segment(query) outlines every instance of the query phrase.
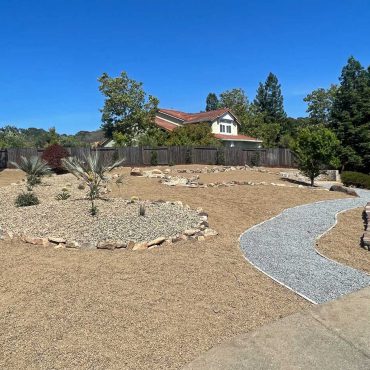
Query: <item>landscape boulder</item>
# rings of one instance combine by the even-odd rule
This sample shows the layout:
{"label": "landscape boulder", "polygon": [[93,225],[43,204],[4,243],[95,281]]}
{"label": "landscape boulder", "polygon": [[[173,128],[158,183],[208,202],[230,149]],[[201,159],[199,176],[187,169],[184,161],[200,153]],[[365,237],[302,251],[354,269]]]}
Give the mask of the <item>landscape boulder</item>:
{"label": "landscape boulder", "polygon": [[344,193],[348,195],[358,197],[358,196],[357,192],[353,189],[347,188],[341,185],[333,185],[330,187],[330,191],[335,191]]}
{"label": "landscape boulder", "polygon": [[148,243],[146,242],[138,242],[137,244],[136,242],[132,249],[134,251],[140,250],[144,250],[148,249]]}
{"label": "landscape boulder", "polygon": [[143,173],[141,169],[137,168],[132,168],[130,174],[132,176],[143,176]]}
{"label": "landscape boulder", "polygon": [[149,247],[156,245],[159,245],[163,243],[166,239],[165,237],[159,237],[157,238],[152,240],[148,243],[147,244],[148,248]]}
{"label": "landscape boulder", "polygon": [[106,240],[104,241],[100,241],[97,245],[97,249],[104,249],[111,250],[125,248],[127,247],[127,244],[121,241],[111,240]]}

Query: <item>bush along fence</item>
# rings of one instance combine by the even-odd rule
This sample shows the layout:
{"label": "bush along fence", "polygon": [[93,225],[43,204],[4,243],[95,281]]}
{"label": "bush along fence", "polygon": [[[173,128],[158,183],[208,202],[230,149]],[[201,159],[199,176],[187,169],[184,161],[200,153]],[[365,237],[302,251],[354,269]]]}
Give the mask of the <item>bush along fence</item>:
{"label": "bush along fence", "polygon": [[[124,166],[170,165],[183,164],[192,164],[223,165],[234,166],[241,165],[275,167],[297,167],[293,153],[288,149],[277,148],[267,149],[250,149],[246,150],[238,148],[196,147],[175,146],[177,147],[138,147],[104,148],[92,149],[84,147],[76,147],[66,148],[70,154],[82,160],[90,152],[99,152],[101,160],[107,164],[122,158],[125,158]],[[28,148],[15,148],[11,149],[0,150],[0,168],[11,168],[11,162],[19,162],[21,156],[27,157],[36,156],[36,155],[41,157],[44,149]]]}

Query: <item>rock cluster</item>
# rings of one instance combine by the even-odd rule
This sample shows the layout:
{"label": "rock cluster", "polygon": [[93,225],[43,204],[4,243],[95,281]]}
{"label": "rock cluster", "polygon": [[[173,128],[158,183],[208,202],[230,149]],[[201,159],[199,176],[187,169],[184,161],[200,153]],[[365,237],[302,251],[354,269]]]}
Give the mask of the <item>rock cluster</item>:
{"label": "rock cluster", "polygon": [[[179,169],[173,170],[177,173],[182,174],[180,173],[187,174],[195,174],[218,173],[227,172],[239,170],[244,170],[260,172],[264,173],[275,174],[274,172],[262,167],[250,167],[247,165],[242,166],[220,166],[197,168]],[[163,178],[171,173],[171,169],[164,169],[163,171],[159,169],[147,170],[143,170],[139,168],[132,168],[130,172],[130,176],[139,176],[155,178]]]}
{"label": "rock cluster", "polygon": [[263,182],[241,181],[230,181],[206,183],[199,181],[199,176],[196,176],[188,178],[176,176],[173,177],[169,176],[165,176],[160,182],[166,185],[171,186],[180,186],[194,188],[209,188],[229,187],[241,185],[255,186],[262,185],[268,185],[280,187],[293,187],[304,188],[304,186],[302,185],[295,186],[286,184],[276,183],[270,183],[262,181]]}
{"label": "rock cluster", "polygon": [[370,251],[370,231],[369,227],[370,221],[370,201],[365,207],[363,214],[364,223],[365,227],[365,231],[361,239],[361,243],[362,247]]}
{"label": "rock cluster", "polygon": [[351,196],[357,197],[359,196],[355,190],[350,188],[345,187],[341,185],[339,185],[335,184],[331,186],[329,190],[332,191],[341,192]]}
{"label": "rock cluster", "polygon": [[[300,182],[309,183],[310,179],[309,178],[304,176],[301,172],[297,171],[290,171],[288,172],[281,172],[279,173],[282,178],[285,178],[293,181]],[[337,170],[325,170],[315,179],[318,181],[340,181],[339,171]]]}

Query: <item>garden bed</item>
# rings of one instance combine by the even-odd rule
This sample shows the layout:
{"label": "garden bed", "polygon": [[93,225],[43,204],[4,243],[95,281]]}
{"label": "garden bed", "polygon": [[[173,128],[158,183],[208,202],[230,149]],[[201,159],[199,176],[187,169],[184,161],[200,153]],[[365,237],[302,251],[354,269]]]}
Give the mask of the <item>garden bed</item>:
{"label": "garden bed", "polygon": [[[40,200],[40,204],[27,207],[15,207],[14,202],[16,197],[20,192],[25,191],[25,185],[20,183],[5,187],[0,189],[0,228],[4,233],[5,237],[19,237],[30,244],[51,245],[73,248],[77,247],[110,249],[121,248],[143,249],[161,244],[165,242],[170,243],[186,238],[198,238],[216,234],[207,228],[207,215],[203,213],[201,209],[192,210],[181,202],[151,201],[140,201],[136,198],[131,200],[116,198],[111,198],[96,201],[99,211],[96,216],[91,216],[89,212],[90,203],[85,197],[86,190],[78,188],[78,183],[70,174],[45,178],[43,184],[35,188],[35,192]],[[63,187],[68,190],[69,198],[65,200],[56,200],[57,195]],[[145,215],[139,215],[140,206],[145,211]]]}

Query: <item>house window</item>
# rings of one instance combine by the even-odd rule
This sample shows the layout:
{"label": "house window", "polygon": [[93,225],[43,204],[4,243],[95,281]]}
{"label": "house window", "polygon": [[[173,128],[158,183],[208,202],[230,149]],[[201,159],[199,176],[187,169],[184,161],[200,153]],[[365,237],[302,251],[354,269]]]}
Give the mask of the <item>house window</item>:
{"label": "house window", "polygon": [[221,124],[220,127],[220,133],[226,133],[231,134],[232,130],[231,132],[231,125],[229,125]]}

